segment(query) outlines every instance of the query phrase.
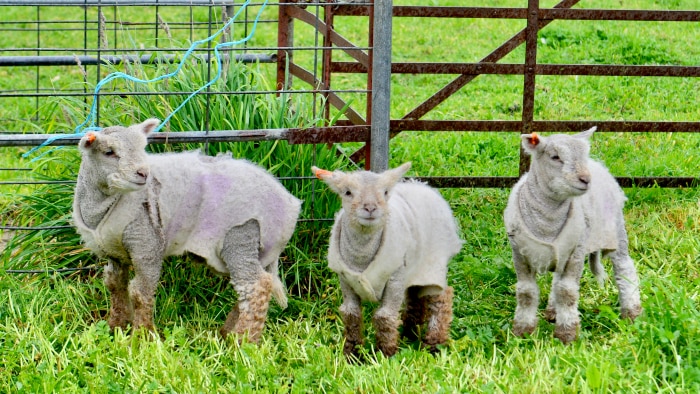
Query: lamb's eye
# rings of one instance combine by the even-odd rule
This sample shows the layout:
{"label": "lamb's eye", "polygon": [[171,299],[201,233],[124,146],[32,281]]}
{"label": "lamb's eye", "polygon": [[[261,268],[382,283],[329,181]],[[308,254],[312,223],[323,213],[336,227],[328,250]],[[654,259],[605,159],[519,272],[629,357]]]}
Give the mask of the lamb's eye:
{"label": "lamb's eye", "polygon": [[551,159],[554,161],[561,161],[560,157],[557,155],[553,155],[552,157],[551,155]]}
{"label": "lamb's eye", "polygon": [[352,192],[349,190],[347,190],[344,194],[349,197],[352,196]]}
{"label": "lamb's eye", "polygon": [[111,157],[115,156],[115,152],[111,149],[109,149],[104,152],[105,157],[106,156]]}
{"label": "lamb's eye", "polygon": [[388,190],[385,190],[384,192],[384,196],[388,196]]}

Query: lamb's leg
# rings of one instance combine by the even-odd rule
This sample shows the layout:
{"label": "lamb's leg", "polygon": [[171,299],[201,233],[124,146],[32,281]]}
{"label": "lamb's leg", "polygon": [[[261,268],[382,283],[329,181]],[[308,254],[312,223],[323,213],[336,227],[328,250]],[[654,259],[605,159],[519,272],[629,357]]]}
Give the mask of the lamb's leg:
{"label": "lamb's leg", "polygon": [[373,325],[375,329],[377,346],[382,353],[387,357],[393,356],[398,350],[398,333],[400,310],[403,304],[405,297],[405,290],[403,280],[400,280],[392,278],[387,282],[380,307],[378,308],[373,317]]}
{"label": "lamb's leg", "polygon": [[627,236],[624,223],[618,227],[620,233],[618,236],[620,240],[617,250],[608,255],[612,260],[616,284],[618,289],[621,312],[621,317],[633,320],[642,312],[640,297],[639,280],[634,262],[629,256]]}
{"label": "lamb's leg", "polygon": [[563,272],[559,275],[557,280],[553,282],[551,291],[555,294],[555,303],[554,307],[556,314],[556,320],[554,336],[562,341],[562,343],[567,344],[575,340],[577,336],[580,325],[580,321],[578,307],[580,283],[583,267],[583,256],[578,249],[567,264]]}
{"label": "lamb's leg", "polygon": [[[544,311],[544,316],[545,320],[551,323],[556,322],[556,308],[557,302],[556,298],[557,292],[555,291],[550,291],[549,297],[548,299],[548,303]],[[561,274],[554,272],[552,279],[551,289],[555,288],[560,280]]]}
{"label": "lamb's leg", "polygon": [[520,336],[533,333],[537,325],[537,310],[539,302],[539,288],[536,281],[536,272],[532,271],[522,258],[514,250],[513,255],[514,265],[517,277],[516,292],[516,306],[513,327],[513,335]]}
{"label": "lamb's leg", "polygon": [[452,308],[454,292],[452,287],[448,287],[440,294],[421,297],[425,300],[427,319],[427,331],[423,342],[431,352],[437,351],[437,346],[445,343],[449,338],[450,325],[453,318]]}
{"label": "lamb's leg", "polygon": [[250,220],[245,223],[230,230],[225,237],[221,255],[230,273],[231,281],[238,295],[238,303],[231,312],[220,332],[225,337],[231,332],[242,336],[247,333],[249,342],[257,343],[263,331],[271,296],[272,284],[272,276],[262,269],[259,259],[260,231],[258,221]]}
{"label": "lamb's leg", "polygon": [[151,222],[148,216],[144,215],[129,225],[125,229],[122,240],[123,245],[128,252],[133,264],[135,275],[129,283],[128,289],[133,311],[132,325],[134,330],[144,328],[151,331],[155,331],[153,320],[155,300],[155,293],[161,274],[164,251],[164,243]]}
{"label": "lamb's leg", "polygon": [[110,302],[111,304],[108,323],[111,329],[118,327],[125,329],[132,318],[132,313],[128,291],[128,267],[120,262],[114,260],[110,260],[104,270],[104,283],[110,294]]}
{"label": "lamb's leg", "polygon": [[416,341],[420,336],[420,328],[425,321],[425,299],[419,297],[420,288],[415,286],[408,288],[406,296],[406,307],[402,317],[403,327],[402,336],[410,341]]}
{"label": "lamb's leg", "polygon": [[351,360],[359,358],[359,348],[364,344],[363,329],[363,318],[360,298],[356,295],[351,286],[349,285],[341,278],[340,282],[343,299],[343,303],[340,308],[340,312],[344,326],[344,334],[345,340],[343,350],[346,357]]}

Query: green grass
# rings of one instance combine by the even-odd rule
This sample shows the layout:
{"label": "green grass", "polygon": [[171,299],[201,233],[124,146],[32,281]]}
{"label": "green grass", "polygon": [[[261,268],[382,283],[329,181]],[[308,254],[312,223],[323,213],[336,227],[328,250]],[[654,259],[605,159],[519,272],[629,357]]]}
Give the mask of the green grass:
{"label": "green grass", "polygon": [[[700,392],[700,189],[628,189],[626,213],[631,252],[640,273],[644,313],[633,324],[618,319],[617,292],[612,281],[599,288],[589,271],[584,271],[580,307],[582,325],[579,341],[565,347],[552,337],[553,326],[542,321],[532,337],[516,338],[510,333],[516,283],[502,217],[509,189],[442,189],[460,224],[465,245],[450,265],[449,282],[456,290],[450,343],[433,357],[412,343],[402,343],[400,352],[390,360],[375,352],[372,328],[368,326],[367,363],[358,366],[346,363],[342,354],[343,327],[337,310],[342,300],[337,280],[324,262],[328,222],[302,222],[284,255],[282,269],[291,296],[286,311],[273,303],[260,346],[221,340],[216,334],[236,298],[231,286],[202,267],[176,258],[167,260],[158,292],[155,320],[161,338],[146,338],[110,331],[104,322],[110,306],[99,270],[73,274],[14,275],[3,271],[10,268],[47,269],[96,263],[80,246],[73,230],[18,232],[3,257],[0,278],[0,392],[378,392],[595,393]],[[665,120],[700,121],[700,83],[697,79],[657,78],[538,77],[536,119]],[[700,64],[698,23],[560,22],[551,23],[540,35],[539,61],[549,63]],[[391,166],[412,160],[411,175],[517,176],[518,133],[448,133],[404,132],[391,142]],[[524,26],[522,21],[474,20],[467,21],[398,20],[394,28],[394,61],[476,61]],[[700,137],[692,134],[602,133],[593,136],[592,153],[619,176],[697,176]],[[319,123],[312,98],[234,95],[216,98],[209,119],[212,128],[302,127]],[[426,117],[430,119],[518,119],[522,77],[482,75]],[[209,144],[210,152],[231,149],[236,157],[248,157],[283,177],[308,176],[311,163],[335,169],[349,164],[325,146],[291,146],[283,142]],[[2,189],[2,220],[18,224],[65,223],[70,211],[72,184]],[[33,162],[19,157],[27,148],[2,149],[0,166],[33,167],[32,174],[11,174],[34,179],[75,179],[78,157],[74,148],[51,151]],[[106,99],[101,110],[105,124],[130,122],[164,114],[182,99],[181,95]],[[8,122],[10,130],[61,132],[70,130],[84,119],[86,108],[82,100],[46,100],[39,106],[43,122]],[[392,76],[392,117],[400,117],[454,76],[403,76]],[[339,202],[322,184],[308,180],[285,180],[285,186],[305,200],[304,217],[331,217]],[[243,90],[265,90],[273,83],[273,66],[232,67],[224,82]],[[169,126],[173,131],[203,129],[205,115],[198,97]],[[187,91],[201,82],[205,71],[193,63],[183,75],[151,90]],[[698,9],[695,0],[659,1],[626,1],[621,7],[647,9]],[[366,41],[366,19],[349,18],[336,21],[336,27],[351,40]],[[19,100],[0,109],[0,118],[31,118],[37,111],[33,104]],[[30,76],[1,69],[0,89],[24,84]],[[335,88],[363,87],[361,76],[334,77]],[[274,42],[276,30],[265,26],[256,33],[255,46]],[[585,8],[619,8],[619,1],[581,1]],[[170,21],[188,19],[186,11],[164,8],[163,15]],[[431,1],[433,5],[483,6],[483,1]],[[488,5],[525,7],[525,0],[499,0]],[[119,42],[153,45],[141,36],[124,36]],[[306,28],[299,27],[300,45],[314,43]],[[80,88],[67,72],[55,84]],[[503,62],[522,62],[524,53],[520,47]],[[364,98],[347,94],[357,108],[364,108]],[[542,277],[542,301],[546,300],[549,278]],[[154,150],[194,148],[188,144],[169,147],[153,146]],[[33,38],[0,36],[0,47],[7,41]],[[135,67],[135,72],[158,73],[161,69]],[[123,12],[122,17],[132,21],[145,16]],[[54,17],[81,8],[58,8]],[[65,37],[57,36],[54,46],[67,46]],[[398,5],[424,3],[396,0]],[[194,20],[207,20],[198,10]],[[0,18],[18,17],[7,11]],[[557,1],[541,1],[547,7]]]}

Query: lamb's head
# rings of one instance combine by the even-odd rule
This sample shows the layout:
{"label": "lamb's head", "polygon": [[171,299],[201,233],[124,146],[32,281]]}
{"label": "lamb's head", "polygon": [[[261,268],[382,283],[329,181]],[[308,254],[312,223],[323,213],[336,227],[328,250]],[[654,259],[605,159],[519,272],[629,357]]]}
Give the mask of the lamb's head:
{"label": "lamb's head", "polygon": [[588,190],[591,177],[588,167],[589,153],[589,139],[596,129],[595,127],[574,135],[557,134],[547,137],[539,136],[535,133],[521,135],[523,149],[532,156],[530,172],[536,181],[551,198],[561,200],[581,195]]}
{"label": "lamb's head", "polygon": [[132,192],[145,187],[149,172],[147,156],[145,149],[147,142],[147,135],[151,133],[161,121],[157,119],[150,119],[139,124],[128,127],[118,126],[108,127],[97,133],[89,132],[80,140],[79,147],[82,156],[81,173],[93,183],[104,193],[108,195]]}
{"label": "lamb's head", "polygon": [[327,183],[331,189],[341,197],[343,209],[351,225],[361,231],[370,231],[383,227],[388,217],[387,202],[391,195],[392,189],[402,177],[411,168],[411,163],[407,162],[398,167],[379,174],[367,171],[360,171],[349,173],[323,170],[312,166],[312,170],[317,177]]}

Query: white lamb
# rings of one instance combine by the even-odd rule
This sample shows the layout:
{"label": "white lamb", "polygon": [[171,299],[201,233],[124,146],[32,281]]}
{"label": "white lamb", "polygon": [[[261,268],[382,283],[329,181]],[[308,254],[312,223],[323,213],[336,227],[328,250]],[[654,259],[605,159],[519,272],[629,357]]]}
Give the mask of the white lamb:
{"label": "white lamb", "polygon": [[[359,356],[358,347],[363,344],[362,301],[381,302],[373,317],[378,349],[386,356],[393,356],[397,350],[399,324],[403,323],[403,335],[411,341],[418,338],[423,325],[428,322],[423,342],[431,351],[448,340],[452,315],[453,289],[447,285],[446,275],[448,262],[461,248],[462,242],[459,237],[456,223],[448,204],[437,191],[420,182],[398,182],[410,167],[410,162],[378,175],[367,171],[350,173],[332,172],[312,167],[313,172],[341,197],[343,209],[337,213],[329,242],[328,266],[339,275],[343,301],[340,311],[345,327],[344,354],[350,358]],[[401,318],[400,312],[405,300],[406,307]]]}
{"label": "white lamb", "polygon": [[[231,332],[247,336],[250,341],[257,342],[263,330],[271,294],[284,309],[287,303],[285,291],[277,272],[278,258],[293,233],[300,209],[300,201],[293,196],[273,177],[260,167],[243,160],[233,160],[230,156],[208,157],[195,152],[150,155],[145,152],[147,136],[161,121],[150,119],[130,127],[115,126],[106,128],[99,133],[88,133],[79,143],[82,159],[76,187],[73,208],[73,220],[87,247],[99,256],[109,258],[104,279],[111,296],[110,327],[126,327],[130,321],[133,329],[145,328],[153,331],[154,294],[160,277],[164,257],[188,253],[203,258],[215,272],[229,277],[238,295],[238,301],[220,331],[224,337]],[[130,265],[135,274],[128,284]]]}
{"label": "white lamb", "polygon": [[591,269],[601,284],[605,278],[605,271],[601,264],[601,252],[612,260],[623,318],[635,319],[642,312],[639,290],[639,281],[634,264],[628,253],[628,241],[622,209],[626,198],[616,181],[602,164],[589,158],[589,139],[595,128],[573,135],[553,135],[545,138],[534,134],[522,135],[522,147],[532,158],[530,171],[522,177],[512,190],[504,215],[505,224],[511,245],[514,265],[518,280],[516,289],[517,305],[515,312],[513,332],[519,337],[536,329],[539,292],[535,276],[550,271],[554,273],[548,305],[545,311],[545,319],[556,322],[554,336],[566,344],[576,339],[580,323],[578,310],[579,290],[585,257],[588,256]]}

